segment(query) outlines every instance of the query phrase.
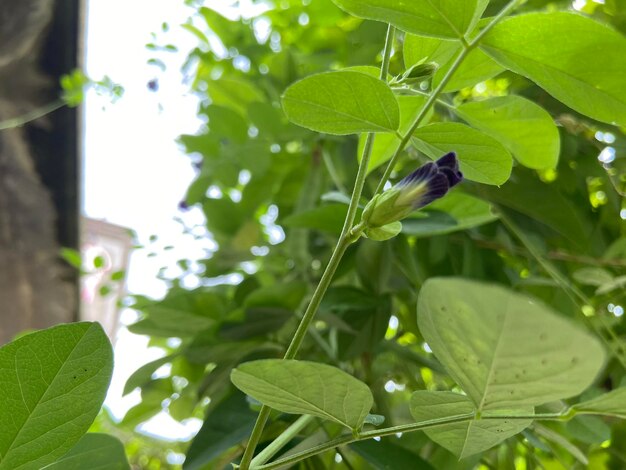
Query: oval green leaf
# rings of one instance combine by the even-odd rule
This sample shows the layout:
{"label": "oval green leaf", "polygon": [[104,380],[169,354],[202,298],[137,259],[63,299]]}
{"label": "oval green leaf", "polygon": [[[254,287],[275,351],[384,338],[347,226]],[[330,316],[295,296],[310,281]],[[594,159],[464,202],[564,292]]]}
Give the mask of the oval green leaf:
{"label": "oval green leaf", "polygon": [[506,182],[511,174],[512,166],[512,155],[496,140],[481,132],[463,124],[446,122],[431,124],[417,129],[412,138],[413,145],[432,159],[436,159],[448,152],[456,152],[460,162],[460,168],[466,178],[477,182],[494,185],[500,185]]}
{"label": "oval green leaf", "polygon": [[[428,437],[460,458],[464,458],[489,449],[506,439],[522,431],[532,423],[532,419],[470,419],[458,423],[442,425],[424,430]],[[410,404],[410,410],[414,419],[418,422],[448,417],[461,416],[476,412],[476,408],[470,399],[466,396],[452,392],[418,391],[412,394]],[[500,410],[493,415],[531,415],[535,411],[531,406],[522,409],[510,410]]]}
{"label": "oval green leaf", "polygon": [[480,47],[502,65],[532,80],[570,108],[599,121],[626,126],[626,56],[623,52],[626,48],[626,38],[607,26],[577,14],[564,12],[532,13],[507,18],[493,28],[483,39]]}
{"label": "oval green leaf", "polygon": [[83,436],[73,448],[62,457],[54,463],[43,468],[42,470],[82,470],[86,469],[109,470],[131,470],[126,456],[123,444],[116,438],[107,434],[95,433],[88,433]]}
{"label": "oval green leaf", "polygon": [[291,85],[285,92],[282,98],[283,109],[288,118],[294,123],[309,129],[330,134],[343,135],[365,132],[393,132],[398,129],[400,120],[398,104],[392,91],[386,83],[367,74],[353,71],[339,71],[312,75]]}
{"label": "oval green leaf", "polygon": [[232,371],[231,380],[236,387],[263,404],[286,413],[307,414],[334,421],[355,431],[360,429],[373,404],[373,397],[367,385],[339,369],[323,364],[305,361],[269,359],[254,361],[242,364]]}
{"label": "oval green leaf", "polygon": [[0,348],[0,420],[0,469],[38,470],[64,455],[86,432],[96,416],[104,400],[111,377],[113,365],[113,354],[110,342],[99,324],[85,322],[59,326],[29,334]]}
{"label": "oval green leaf", "polygon": [[505,146],[522,165],[534,169],[548,169],[555,168],[558,162],[560,150],[560,138],[558,130],[552,118],[548,112],[530,100],[517,96],[511,95],[462,104],[454,110],[461,118],[474,127],[495,138]]}
{"label": "oval green leaf", "polygon": [[441,363],[472,400],[479,411],[533,406],[578,395],[592,383],[604,363],[605,355],[600,342],[586,331],[557,315],[539,302],[501,287],[455,278],[435,278],[427,281],[420,292],[418,306],[418,325],[425,339]]}
{"label": "oval green leaf", "polygon": [[435,37],[459,39],[463,37],[480,13],[477,8],[478,0],[333,0],[334,3],[347,12],[355,16],[391,24],[407,32]]}

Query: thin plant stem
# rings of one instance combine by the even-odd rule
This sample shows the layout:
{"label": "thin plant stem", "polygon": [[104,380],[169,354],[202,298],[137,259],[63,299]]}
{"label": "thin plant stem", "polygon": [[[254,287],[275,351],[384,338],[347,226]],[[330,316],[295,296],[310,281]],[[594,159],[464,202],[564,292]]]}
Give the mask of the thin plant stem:
{"label": "thin plant stem", "polygon": [[252,467],[259,466],[265,463],[284,447],[294,437],[314,420],[314,417],[310,415],[303,415],[293,423],[270,444],[252,460],[251,465]]}
{"label": "thin plant stem", "polygon": [[390,177],[399,157],[404,149],[408,144],[413,134],[426,116],[431,107],[437,102],[440,95],[454,74],[472,50],[476,48],[481,40],[496,24],[516,7],[525,0],[513,0],[503,8],[497,16],[493,18],[489,24],[470,42],[463,41],[463,48],[452,65],[436,88],[428,97],[427,101],[418,113],[409,129],[403,137],[390,160],[380,181],[376,189],[375,194],[382,192],[385,184]]}
{"label": "thin plant stem", "polygon": [[[302,317],[291,342],[285,354],[283,359],[293,359],[299,350],[309,327],[315,315],[325,293],[339,264],[349,245],[359,238],[360,232],[355,233],[352,229],[356,216],[367,173],[374,140],[374,134],[370,132],[367,136],[350,203],[342,232],[324,272]],[[250,466],[255,449],[260,439],[270,413],[270,407],[264,405],[261,409],[240,464],[241,470],[248,470]],[[395,29],[391,24],[388,28],[380,74],[380,78],[385,81],[388,73],[391,53],[395,36]]]}
{"label": "thin plant stem", "polygon": [[[265,465],[254,467],[253,470],[268,470],[290,465],[305,459],[332,449],[336,447],[367,439],[417,431],[442,425],[460,423],[474,420],[476,418],[474,412],[466,414],[444,417],[377,430],[369,431],[361,433],[357,436],[351,435],[347,435],[336,438],[308,449],[286,457]],[[512,420],[563,420],[569,417],[567,411],[562,413],[553,413],[522,415],[485,415],[480,418],[482,420],[499,420],[503,419]]]}
{"label": "thin plant stem", "polygon": [[0,131],[20,127],[47,115],[65,106],[66,102],[63,100],[59,99],[15,118],[8,119],[0,122]]}

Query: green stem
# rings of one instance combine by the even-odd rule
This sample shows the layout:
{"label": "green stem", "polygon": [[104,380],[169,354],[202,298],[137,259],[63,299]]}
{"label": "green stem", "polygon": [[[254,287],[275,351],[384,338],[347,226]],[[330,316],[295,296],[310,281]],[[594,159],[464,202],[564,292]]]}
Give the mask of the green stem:
{"label": "green stem", "polygon": [[385,183],[388,181],[400,155],[409,142],[412,136],[423,120],[434,103],[439,101],[438,99],[443,90],[454,74],[471,51],[478,46],[481,39],[505,16],[525,0],[513,0],[503,8],[497,16],[469,43],[463,42],[463,48],[452,65],[436,88],[429,96],[426,102],[415,118],[410,128],[401,140],[389,162],[375,192],[377,194],[383,191]]}
{"label": "green stem", "polygon": [[[307,308],[299,324],[292,340],[283,359],[293,359],[300,348],[309,327],[315,315],[325,293],[339,264],[349,245],[358,239],[360,233],[355,235],[352,230],[366,178],[374,139],[374,134],[370,132],[367,136],[350,203],[342,232],[324,272]],[[260,412],[243,455],[240,466],[241,470],[248,470],[250,466],[255,449],[260,439],[265,425],[270,413],[270,408],[264,405]],[[380,78],[385,81],[388,73],[392,47],[395,35],[395,28],[390,25],[388,29],[381,68]]]}
{"label": "green stem", "polygon": [[251,465],[253,468],[264,464],[285,446],[294,437],[310,423],[314,420],[314,417],[310,415],[304,415],[299,418],[279,436],[252,460]]}
{"label": "green stem", "polygon": [[64,100],[59,99],[53,102],[26,113],[21,116],[3,121],[0,122],[0,131],[18,127],[20,127],[55,111],[66,105]]}
{"label": "green stem", "polygon": [[[293,464],[297,462],[339,446],[366,439],[416,431],[443,425],[470,421],[475,419],[475,414],[473,413],[444,417],[377,430],[363,432],[357,436],[349,435],[342,436],[289,456],[265,465],[254,467],[253,470],[269,470]],[[493,415],[483,416],[481,420],[494,420],[498,419],[517,420],[563,420],[568,415],[561,413],[547,413],[545,414],[517,415]]]}

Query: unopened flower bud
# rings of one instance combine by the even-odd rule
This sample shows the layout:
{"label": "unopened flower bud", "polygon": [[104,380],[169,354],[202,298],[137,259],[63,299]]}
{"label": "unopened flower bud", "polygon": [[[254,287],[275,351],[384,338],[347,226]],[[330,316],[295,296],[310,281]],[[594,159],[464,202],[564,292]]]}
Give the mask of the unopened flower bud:
{"label": "unopened flower bud", "polygon": [[442,197],[453,187],[462,181],[463,177],[459,169],[458,161],[455,152],[450,152],[434,162],[428,162],[400,181],[390,189],[374,197],[365,208],[362,217],[362,222],[368,229],[377,228],[401,220],[414,211],[421,208]]}

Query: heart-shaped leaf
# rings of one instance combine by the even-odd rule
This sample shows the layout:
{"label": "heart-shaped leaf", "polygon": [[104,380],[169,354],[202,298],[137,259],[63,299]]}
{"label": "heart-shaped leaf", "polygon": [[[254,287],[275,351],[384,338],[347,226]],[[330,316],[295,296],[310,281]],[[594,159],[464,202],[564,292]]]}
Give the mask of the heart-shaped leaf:
{"label": "heart-shaped leaf", "polygon": [[339,369],[323,364],[305,361],[268,359],[243,363],[231,372],[231,380],[238,388],[260,402],[278,410],[288,413],[313,415],[334,421],[356,431],[361,427],[373,404],[373,397],[367,385]]}

